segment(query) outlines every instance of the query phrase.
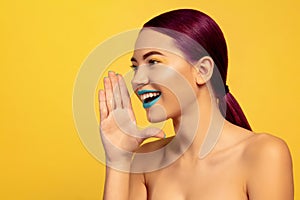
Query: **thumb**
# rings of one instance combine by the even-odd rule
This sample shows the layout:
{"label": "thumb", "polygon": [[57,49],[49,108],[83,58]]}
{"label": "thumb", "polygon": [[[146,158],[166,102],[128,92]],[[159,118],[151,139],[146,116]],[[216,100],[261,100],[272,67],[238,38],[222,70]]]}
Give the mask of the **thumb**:
{"label": "thumb", "polygon": [[151,128],[147,128],[143,130],[142,131],[142,135],[146,138],[154,137],[157,138],[166,138],[166,135],[163,130],[160,129],[155,127],[149,127]]}

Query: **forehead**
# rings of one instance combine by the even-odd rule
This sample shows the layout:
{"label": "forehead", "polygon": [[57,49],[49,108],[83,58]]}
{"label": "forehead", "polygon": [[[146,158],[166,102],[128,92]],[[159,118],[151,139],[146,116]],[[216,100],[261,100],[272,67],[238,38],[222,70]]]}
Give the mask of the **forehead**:
{"label": "forehead", "polygon": [[149,28],[144,28],[140,33],[136,41],[135,46],[135,53],[140,52],[142,52],[139,50],[147,50],[152,49],[164,51],[181,56],[183,58],[183,54],[176,45],[175,40],[171,37],[165,34],[153,30]]}

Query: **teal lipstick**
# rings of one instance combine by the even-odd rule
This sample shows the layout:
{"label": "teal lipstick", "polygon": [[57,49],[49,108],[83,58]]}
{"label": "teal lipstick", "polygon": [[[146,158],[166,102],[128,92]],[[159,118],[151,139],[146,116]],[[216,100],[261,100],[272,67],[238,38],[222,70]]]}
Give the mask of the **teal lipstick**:
{"label": "teal lipstick", "polygon": [[[146,102],[146,98],[143,102],[143,107],[146,108],[144,109],[149,108],[155,104],[160,98],[161,94],[158,95],[154,97],[149,101],[147,100]],[[138,95],[142,95],[148,93],[161,93],[160,91],[154,90],[140,90],[136,93],[138,93]]]}

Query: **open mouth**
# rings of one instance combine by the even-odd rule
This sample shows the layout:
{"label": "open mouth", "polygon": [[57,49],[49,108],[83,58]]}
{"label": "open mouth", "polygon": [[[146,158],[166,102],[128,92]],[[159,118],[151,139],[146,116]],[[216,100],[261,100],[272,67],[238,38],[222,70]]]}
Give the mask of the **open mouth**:
{"label": "open mouth", "polygon": [[159,99],[161,95],[161,92],[156,90],[140,90],[139,89],[138,94],[143,103],[143,107],[146,108],[148,108],[155,104]]}

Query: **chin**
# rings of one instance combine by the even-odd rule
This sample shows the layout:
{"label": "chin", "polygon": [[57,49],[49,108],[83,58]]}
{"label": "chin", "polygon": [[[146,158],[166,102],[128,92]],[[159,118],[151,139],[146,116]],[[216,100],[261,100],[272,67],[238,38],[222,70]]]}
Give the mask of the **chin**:
{"label": "chin", "polygon": [[163,106],[159,105],[155,105],[153,106],[148,109],[147,110],[147,118],[149,122],[154,123],[162,122],[167,120],[168,119],[166,111]]}

